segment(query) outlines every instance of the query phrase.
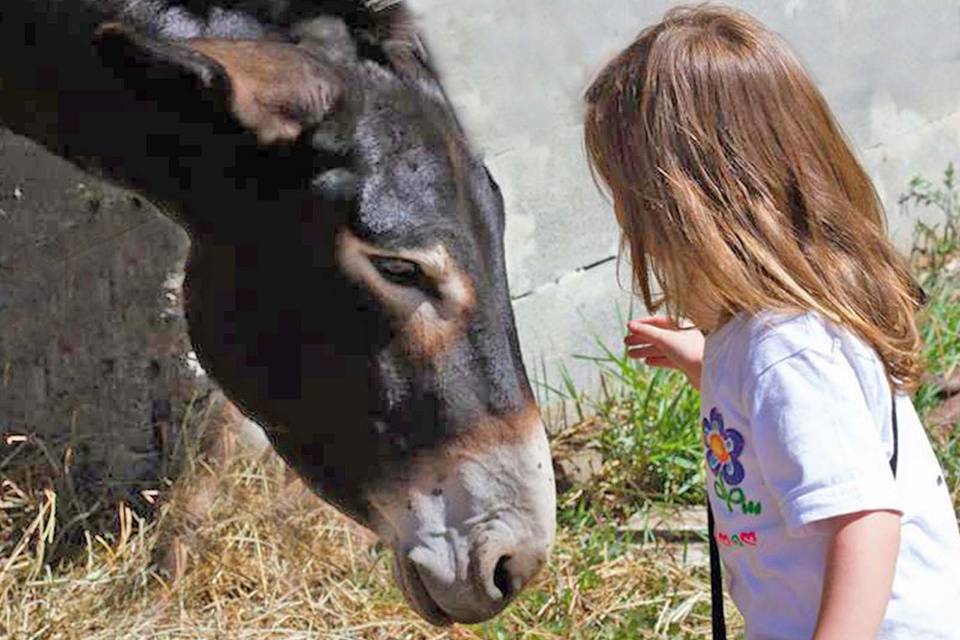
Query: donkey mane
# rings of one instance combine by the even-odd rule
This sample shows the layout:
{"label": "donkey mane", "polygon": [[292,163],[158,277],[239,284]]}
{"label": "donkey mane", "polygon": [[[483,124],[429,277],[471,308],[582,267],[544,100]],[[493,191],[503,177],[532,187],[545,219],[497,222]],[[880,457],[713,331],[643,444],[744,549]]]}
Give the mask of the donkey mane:
{"label": "donkey mane", "polygon": [[354,37],[361,57],[389,65],[390,56],[384,50],[399,47],[411,52],[425,64],[427,58],[426,51],[416,32],[413,18],[400,0],[224,0],[220,2],[209,0],[86,0],[89,4],[148,35],[171,39],[208,38],[231,39],[287,39],[289,27],[295,22],[317,16],[341,19]]}

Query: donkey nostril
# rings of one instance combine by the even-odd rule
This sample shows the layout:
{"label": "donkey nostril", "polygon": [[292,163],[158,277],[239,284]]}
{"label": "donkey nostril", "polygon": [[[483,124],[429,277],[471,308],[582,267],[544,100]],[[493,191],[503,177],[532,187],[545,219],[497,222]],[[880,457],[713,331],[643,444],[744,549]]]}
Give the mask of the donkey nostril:
{"label": "donkey nostril", "polygon": [[501,592],[503,599],[510,599],[514,594],[513,581],[507,566],[510,556],[502,556],[495,566],[493,579],[495,587]]}

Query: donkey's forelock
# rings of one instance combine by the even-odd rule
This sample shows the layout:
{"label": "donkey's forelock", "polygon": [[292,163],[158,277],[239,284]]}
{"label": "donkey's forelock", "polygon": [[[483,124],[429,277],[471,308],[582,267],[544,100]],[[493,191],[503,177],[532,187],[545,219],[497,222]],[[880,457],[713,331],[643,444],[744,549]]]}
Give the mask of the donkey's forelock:
{"label": "donkey's forelock", "polygon": [[360,38],[364,57],[386,59],[384,48],[404,49],[425,60],[426,52],[417,34],[412,16],[400,0],[231,0],[220,4],[196,2],[192,0],[94,0],[90,2],[106,14],[151,36],[175,39],[206,38],[243,39],[286,38],[285,30],[298,22],[320,16],[340,18]]}

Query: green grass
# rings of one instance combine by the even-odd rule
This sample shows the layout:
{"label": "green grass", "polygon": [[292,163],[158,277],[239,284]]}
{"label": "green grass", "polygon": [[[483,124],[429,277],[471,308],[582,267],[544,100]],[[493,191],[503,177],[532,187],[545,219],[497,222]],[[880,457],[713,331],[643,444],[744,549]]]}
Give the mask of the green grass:
{"label": "green grass", "polygon": [[[909,191],[901,197],[900,203],[906,207],[917,206],[932,208],[940,212],[943,221],[933,226],[919,221],[916,226],[914,247],[911,258],[918,278],[929,299],[921,318],[921,328],[924,341],[924,363],[929,374],[942,377],[952,375],[960,366],[960,187],[954,165],[947,166],[939,185],[918,177],[911,181]],[[960,425],[955,424],[940,428],[929,427],[928,432],[944,471],[956,505],[960,508]],[[925,420],[940,401],[938,388],[934,384],[924,383],[917,391],[914,401],[921,418]]]}
{"label": "green grass", "polygon": [[601,357],[591,358],[606,381],[604,397],[592,405],[601,429],[589,436],[606,460],[602,477],[588,488],[584,488],[575,499],[565,501],[561,519],[570,523],[584,520],[623,519],[653,503],[699,504],[704,500],[703,484],[702,446],[699,429],[699,396],[678,372],[652,369],[629,359],[625,355],[606,351]]}
{"label": "green grass", "polygon": [[960,246],[960,185],[955,167],[951,162],[946,168],[939,184],[932,183],[922,176],[914,177],[909,183],[907,192],[899,197],[899,204],[907,211],[915,207],[931,209],[940,213],[941,221],[933,225],[920,221],[916,223],[911,257],[922,285],[927,286],[933,281],[942,280],[949,262],[956,260]]}
{"label": "green grass", "polygon": [[[941,287],[930,291],[931,296],[926,315],[923,330],[926,346],[925,353],[928,371],[935,374],[944,375],[951,373],[955,370],[960,359],[960,283],[946,283]],[[947,484],[954,498],[955,505],[960,509],[960,424],[938,428],[931,424],[928,428],[928,434],[945,473]],[[918,390],[914,401],[922,420],[927,423],[927,417],[940,401],[937,388],[931,384],[923,384]]]}

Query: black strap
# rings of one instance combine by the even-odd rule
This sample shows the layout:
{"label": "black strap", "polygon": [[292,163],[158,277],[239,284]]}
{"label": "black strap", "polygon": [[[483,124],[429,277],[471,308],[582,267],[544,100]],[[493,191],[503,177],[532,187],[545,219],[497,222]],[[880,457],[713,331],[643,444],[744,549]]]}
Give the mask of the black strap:
{"label": "black strap", "polygon": [[713,640],[726,640],[726,629],[724,609],[722,579],[719,552],[716,539],[714,517],[708,495],[707,502],[708,528],[710,561],[711,603],[712,634]]}
{"label": "black strap", "polygon": [[[719,551],[716,539],[714,518],[708,495],[707,500],[708,528],[710,561],[711,605],[712,634],[713,640],[727,640],[724,608],[722,578]],[[892,424],[893,450],[889,463],[895,479],[897,475],[899,444],[898,423],[896,407],[896,393],[892,392],[891,396],[892,412]]]}
{"label": "black strap", "polygon": [[896,393],[892,391],[892,425],[893,447],[893,451],[889,462],[894,478],[897,476],[898,458],[898,450],[899,446],[898,437],[898,423],[896,407]]}

